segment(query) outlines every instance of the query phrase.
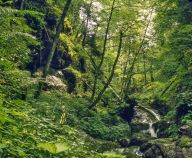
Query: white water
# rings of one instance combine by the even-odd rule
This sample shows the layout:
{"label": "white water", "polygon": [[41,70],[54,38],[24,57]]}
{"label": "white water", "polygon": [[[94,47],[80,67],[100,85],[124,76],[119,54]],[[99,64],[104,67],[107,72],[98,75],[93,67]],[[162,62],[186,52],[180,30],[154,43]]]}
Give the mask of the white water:
{"label": "white water", "polygon": [[157,132],[155,132],[155,129],[153,127],[153,123],[149,123],[149,129],[148,130],[152,138],[157,138]]}

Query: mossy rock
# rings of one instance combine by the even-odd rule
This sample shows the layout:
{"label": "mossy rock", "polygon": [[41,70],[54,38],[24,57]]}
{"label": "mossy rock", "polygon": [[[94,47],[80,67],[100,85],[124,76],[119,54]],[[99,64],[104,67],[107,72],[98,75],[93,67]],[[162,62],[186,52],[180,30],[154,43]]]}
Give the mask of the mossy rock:
{"label": "mossy rock", "polygon": [[170,158],[185,158],[181,156],[182,154],[181,148],[177,146],[175,140],[170,138],[164,138],[162,139],[158,139],[149,141],[149,142],[144,144],[140,147],[140,151],[142,152],[144,157],[151,158],[160,158],[158,157],[165,158],[163,157]]}
{"label": "mossy rock", "polygon": [[115,152],[106,152],[102,154],[104,155],[102,156],[105,156],[105,158],[125,158],[127,157],[123,155]]}
{"label": "mossy rock", "polygon": [[72,67],[68,67],[64,69],[65,72],[66,70],[66,72],[74,74],[76,77],[77,78],[81,78],[81,73],[77,70]]}
{"label": "mossy rock", "polygon": [[140,157],[138,152],[137,154],[138,147],[130,147],[126,149],[123,153],[126,157],[127,158],[140,158],[141,156]]}
{"label": "mossy rock", "polygon": [[147,123],[143,123],[137,122],[139,123],[131,123],[131,128],[132,132],[138,132],[144,130],[148,130],[149,128],[149,124]]}
{"label": "mossy rock", "polygon": [[67,81],[68,87],[68,92],[70,93],[75,92],[75,91],[79,85],[80,83],[81,73],[77,70],[72,67],[68,67],[66,68],[62,71],[64,75],[65,80]]}
{"label": "mossy rock", "polygon": [[157,134],[158,138],[168,138],[170,136],[170,132],[169,134],[168,130],[170,127],[170,123],[166,121],[162,120],[161,121],[154,123],[153,126],[155,129],[156,132],[158,130]]}
{"label": "mossy rock", "polygon": [[59,51],[60,51],[64,53],[68,52],[67,53],[75,60],[76,59],[77,61],[77,54],[75,50],[75,46],[70,36],[69,36],[65,34],[60,34],[59,45]]}
{"label": "mossy rock", "polygon": [[174,142],[174,139],[172,138],[160,138],[162,139],[157,139],[149,141],[152,143],[165,144],[169,144]]}
{"label": "mossy rock", "polygon": [[148,133],[144,133],[140,132],[139,133],[135,133],[132,135],[130,145],[133,146],[139,146],[143,144],[148,142],[151,138],[149,134]]}
{"label": "mossy rock", "polygon": [[182,148],[188,148],[192,147],[192,138],[185,136],[181,137],[181,138],[178,142],[178,146]]}

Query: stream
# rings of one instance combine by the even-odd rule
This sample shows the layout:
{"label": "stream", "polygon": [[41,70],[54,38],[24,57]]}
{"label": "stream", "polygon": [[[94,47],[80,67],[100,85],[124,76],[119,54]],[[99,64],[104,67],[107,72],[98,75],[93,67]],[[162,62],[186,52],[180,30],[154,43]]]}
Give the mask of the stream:
{"label": "stream", "polygon": [[145,115],[146,118],[141,120],[141,122],[146,123],[148,123],[149,127],[147,131],[144,130],[144,132],[148,132],[151,136],[153,138],[157,138],[157,134],[158,130],[156,132],[153,126],[153,124],[160,121],[160,117],[159,114],[158,114],[154,111],[151,109],[145,107],[141,105],[139,105],[138,108],[140,109],[145,113],[147,113],[146,117]]}
{"label": "stream", "polygon": [[[151,137],[151,139],[153,139],[158,138],[157,134],[158,130],[155,130],[154,126],[153,128],[153,124],[160,121],[160,117],[158,113],[157,113],[153,110],[145,107],[141,105],[138,105],[137,109],[136,107],[135,109],[135,113],[136,113],[134,117],[138,117],[137,121],[144,124],[148,124],[148,128],[149,129],[145,130],[146,129],[139,131],[145,133],[149,133]],[[140,147],[137,148],[135,148],[134,151],[135,154],[140,157],[144,154],[140,152]]]}
{"label": "stream", "polygon": [[153,123],[149,123],[149,129],[148,130],[152,138],[157,138],[157,133],[153,127]]}
{"label": "stream", "polygon": [[[140,146],[143,144],[142,139],[144,139],[147,141],[151,139],[155,139],[158,138],[158,134],[157,136],[158,130],[155,130],[154,125],[154,123],[156,123],[160,121],[160,117],[158,113],[157,113],[153,110],[145,107],[141,105],[137,105],[139,106],[135,106],[134,111],[133,119],[131,121],[132,135],[136,134],[143,135],[140,139],[140,137],[136,137],[136,138],[133,136],[130,140],[130,145],[126,147],[117,149],[116,151],[120,153],[123,153],[128,150],[130,152],[137,157],[142,157],[143,155],[143,154],[140,150]],[[134,142],[136,142],[138,143],[132,143]],[[137,142],[141,142],[142,143],[139,143]]]}

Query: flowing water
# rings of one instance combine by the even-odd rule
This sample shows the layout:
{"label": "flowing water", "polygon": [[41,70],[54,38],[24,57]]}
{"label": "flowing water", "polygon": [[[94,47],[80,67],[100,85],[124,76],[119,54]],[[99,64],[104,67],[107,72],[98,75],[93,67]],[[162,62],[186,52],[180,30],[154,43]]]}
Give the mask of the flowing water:
{"label": "flowing water", "polygon": [[[145,122],[149,124],[149,126],[148,130],[143,130],[143,132],[146,132],[150,134],[151,138],[157,138],[158,136],[157,137],[158,130],[155,130],[154,126],[152,125],[155,123],[159,121],[160,121],[160,117],[158,113],[157,113],[151,109],[147,108],[143,106],[139,106],[142,111],[147,114],[148,118],[144,119],[144,123]],[[143,153],[141,152],[140,151],[140,147],[139,147],[135,149],[134,152],[138,157],[142,157]]]}
{"label": "flowing water", "polygon": [[148,130],[152,138],[157,138],[157,133],[153,127],[153,123],[149,123],[149,129]]}

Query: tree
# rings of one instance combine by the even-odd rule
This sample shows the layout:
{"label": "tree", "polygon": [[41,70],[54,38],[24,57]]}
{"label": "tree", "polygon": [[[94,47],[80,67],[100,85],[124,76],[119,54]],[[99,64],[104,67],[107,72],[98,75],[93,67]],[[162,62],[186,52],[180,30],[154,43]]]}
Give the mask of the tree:
{"label": "tree", "polygon": [[92,108],[96,106],[97,104],[101,99],[104,93],[110,84],[113,78],[115,69],[121,53],[122,43],[123,34],[122,31],[120,31],[119,44],[117,55],[112,68],[111,73],[106,83],[103,88],[100,92],[96,98],[93,102],[91,106],[90,107]]}
{"label": "tree", "polygon": [[61,16],[58,24],[56,29],[56,33],[53,40],[52,46],[49,53],[48,54],[47,62],[44,70],[43,76],[45,79],[47,75],[52,61],[53,57],[54,54],[59,40],[59,37],[64,25],[63,24],[70,6],[72,0],[67,0],[67,1],[64,7],[63,12]]}
{"label": "tree", "polygon": [[96,90],[97,82],[100,74],[101,68],[103,64],[104,59],[106,50],[107,41],[109,30],[110,25],[112,18],[113,13],[115,4],[115,0],[113,0],[113,1],[109,17],[107,23],[107,25],[105,33],[103,48],[101,59],[99,65],[97,67],[95,74],[95,76],[93,88],[91,99],[92,100],[94,99]]}

